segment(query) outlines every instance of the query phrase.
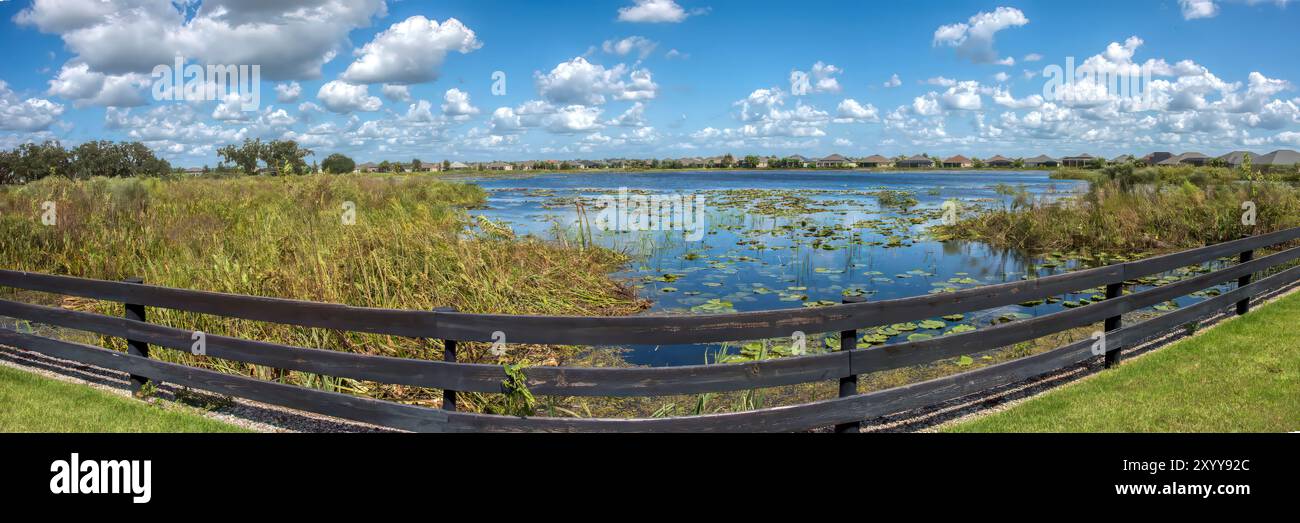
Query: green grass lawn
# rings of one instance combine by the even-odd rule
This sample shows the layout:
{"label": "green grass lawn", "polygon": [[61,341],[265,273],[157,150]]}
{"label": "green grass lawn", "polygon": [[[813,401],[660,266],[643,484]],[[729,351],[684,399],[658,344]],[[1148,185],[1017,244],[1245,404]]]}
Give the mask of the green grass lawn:
{"label": "green grass lawn", "polygon": [[55,380],[0,365],[0,432],[248,432],[242,428],[207,418],[174,405],[161,406],[109,393],[83,385]]}
{"label": "green grass lawn", "polygon": [[1124,363],[1121,366],[1047,392],[1009,409],[947,428],[947,432],[1267,432],[1300,431],[1300,292],[1222,323],[1198,336]]}

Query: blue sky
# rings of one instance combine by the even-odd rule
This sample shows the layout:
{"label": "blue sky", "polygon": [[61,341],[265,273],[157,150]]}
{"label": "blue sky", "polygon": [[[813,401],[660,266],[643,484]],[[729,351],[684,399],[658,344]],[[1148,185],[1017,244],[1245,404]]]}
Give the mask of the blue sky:
{"label": "blue sky", "polygon": [[[7,52],[0,66],[0,147],[54,138],[70,144],[92,139],[141,140],[178,165],[215,165],[215,148],[247,138],[296,139],[323,156],[341,151],[361,161],[705,156],[719,154],[965,154],[970,156],[1189,151],[1217,154],[1238,149],[1265,151],[1300,147],[1300,65],[1294,58],[1299,6],[1276,0],[1166,0],[1086,3],[1047,1],[772,2],[719,0],[497,1],[293,0],[273,3],[221,0],[175,4],[167,0],[0,1],[0,42]],[[261,65],[260,105],[249,112],[218,100],[174,101],[154,99],[151,69],[178,54],[195,64]],[[1073,97],[1044,91],[1044,66],[1065,66],[1066,56],[1108,71],[1150,66],[1152,99],[1138,104],[1112,93],[1075,92]],[[494,74],[504,72],[505,94],[494,94]]]}

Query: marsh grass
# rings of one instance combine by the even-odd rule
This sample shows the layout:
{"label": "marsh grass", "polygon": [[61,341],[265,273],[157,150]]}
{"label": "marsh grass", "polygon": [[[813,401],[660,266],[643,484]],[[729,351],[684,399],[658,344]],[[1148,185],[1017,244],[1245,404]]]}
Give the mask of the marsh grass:
{"label": "marsh grass", "polygon": [[[645,307],[628,288],[607,276],[628,261],[622,254],[600,248],[572,249],[534,238],[513,238],[496,227],[481,229],[468,219],[466,210],[484,204],[485,194],[478,186],[440,181],[429,177],[390,175],[314,175],[295,177],[238,177],[219,179],[93,179],[78,181],[56,178],[0,189],[0,267],[111,280],[140,275],[149,284],[191,289],[308,300],[371,307],[423,310],[449,306],[467,312],[628,315]],[[407,358],[442,358],[440,342],[263,323],[151,308],[149,321],[175,327],[291,345]],[[414,403],[437,404],[439,391],[276,370],[160,349],[158,358],[264,379]],[[463,344],[462,361],[552,364],[567,358],[570,348],[513,345],[506,358],[495,358],[477,344]],[[40,302],[120,316],[121,304],[47,296]],[[40,222],[41,202],[58,202],[58,224],[47,227]],[[344,202],[355,203],[355,225],[343,224]],[[109,348],[124,349],[122,340],[104,337],[97,342]]]}
{"label": "marsh grass", "polygon": [[[933,232],[944,238],[978,240],[998,247],[1039,253],[1052,251],[1103,252],[1130,254],[1172,251],[1231,240],[1246,235],[1261,234],[1300,225],[1300,190],[1284,177],[1243,173],[1223,168],[1204,167],[1150,168],[1135,169],[1130,167],[1095,171],[1067,170],[1056,173],[1054,177],[1090,180],[1089,190],[1076,198],[1050,202],[1017,195],[1010,205],[985,210],[952,226],[937,226]],[[1254,202],[1257,214],[1254,226],[1242,225],[1243,202]]]}

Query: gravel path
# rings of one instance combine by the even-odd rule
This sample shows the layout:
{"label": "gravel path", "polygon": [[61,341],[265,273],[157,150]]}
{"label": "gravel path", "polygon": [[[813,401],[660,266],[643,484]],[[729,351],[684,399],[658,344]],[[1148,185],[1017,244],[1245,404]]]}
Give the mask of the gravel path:
{"label": "gravel path", "polygon": [[[1094,374],[1103,369],[1098,357],[1086,362],[1027,380],[995,388],[947,402],[864,421],[863,432],[934,432],[947,425],[1009,408],[1041,392]],[[185,406],[197,414],[261,432],[402,432],[393,429],[358,423],[238,398],[233,398],[181,388],[164,383],[150,401],[166,401]],[[127,374],[120,372],[7,347],[0,345],[0,364],[64,381],[83,384],[111,393],[130,397]],[[1184,332],[1178,331],[1121,352],[1125,360],[1157,350],[1187,336]],[[1255,299],[1252,303],[1263,304],[1300,289],[1300,283]],[[1196,335],[1233,314],[1222,312],[1201,321]]]}

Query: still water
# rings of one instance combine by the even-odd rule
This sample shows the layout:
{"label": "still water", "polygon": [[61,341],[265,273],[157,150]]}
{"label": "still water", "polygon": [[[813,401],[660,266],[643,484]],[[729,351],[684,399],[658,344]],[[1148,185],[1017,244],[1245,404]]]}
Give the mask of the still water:
{"label": "still water", "polygon": [[[836,305],[849,296],[878,300],[913,296],[1036,277],[1124,259],[1125,253],[1049,253],[1035,258],[973,242],[939,241],[927,231],[944,219],[985,208],[1011,206],[1016,198],[1047,203],[1085,191],[1087,182],[1050,179],[1047,172],[935,172],[703,171],[699,172],[567,173],[469,178],[489,192],[488,207],[473,213],[510,226],[518,234],[579,243],[586,241],[628,253],[633,261],[614,276],[627,281],[654,304],[645,314],[698,314]],[[892,343],[1054,312],[1089,302],[1100,290],[1090,289],[1038,303],[1025,304],[865,332],[867,341]],[[656,366],[713,362],[719,354],[740,352],[740,346],[706,345],[680,346],[632,346],[624,356],[629,363]],[[663,213],[649,212],[637,202],[664,203]]]}

